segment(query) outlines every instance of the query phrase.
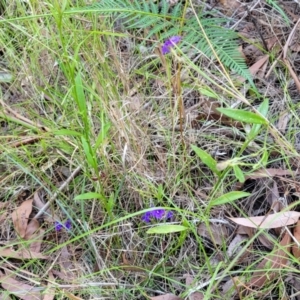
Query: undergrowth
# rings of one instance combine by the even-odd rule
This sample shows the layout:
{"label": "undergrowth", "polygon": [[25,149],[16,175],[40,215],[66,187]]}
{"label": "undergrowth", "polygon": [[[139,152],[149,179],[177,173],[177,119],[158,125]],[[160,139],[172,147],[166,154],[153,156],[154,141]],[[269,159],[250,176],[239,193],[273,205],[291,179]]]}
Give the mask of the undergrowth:
{"label": "undergrowth", "polygon": [[[159,295],[172,294],[184,299],[195,299],[197,291],[202,299],[252,299],[254,293],[241,291],[259,270],[257,264],[270,253],[287,256],[291,263],[265,266],[267,273],[276,269],[279,275],[276,287],[272,281],[264,283],[257,297],[281,296],[295,293],[292,287],[299,275],[297,259],[281,243],[282,235],[274,229],[257,231],[233,244],[236,235],[245,235],[227,218],[261,216],[271,213],[277,201],[286,209],[292,203],[292,210],[298,211],[298,152],[299,100],[294,83],[283,63],[277,66],[271,76],[269,85],[258,75],[252,75],[246,60],[237,46],[243,42],[254,47],[257,43],[245,38],[236,30],[231,29],[238,19],[223,12],[221,7],[209,8],[205,3],[183,2],[172,5],[167,1],[103,1],[91,4],[84,1],[10,1],[1,5],[0,34],[0,92],[1,108],[0,181],[1,213],[1,249],[27,249],[35,241],[42,240],[40,252],[48,259],[18,259],[5,257],[0,266],[2,283],[7,277],[27,283],[44,296],[52,293],[56,299],[73,299],[74,295],[83,299],[148,299]],[[43,210],[33,200],[33,209],[28,220],[37,219],[44,233],[27,240],[19,235],[10,215],[25,201],[35,197],[50,205]],[[171,36],[180,36],[182,41],[171,46],[167,54],[162,54],[161,47]],[[290,30],[283,11],[277,4],[270,11]],[[71,229],[55,230],[56,222],[64,223],[71,220]],[[279,169],[290,173],[275,175],[262,171]],[[289,119],[283,130],[279,125],[285,113]],[[164,218],[154,217],[153,208],[164,214]],[[269,6],[257,11],[267,17]],[[150,222],[143,222],[145,212],[152,217]],[[271,199],[277,184],[278,200]],[[8,285],[2,284],[3,295],[9,291]],[[269,249],[266,241],[273,240]]]}

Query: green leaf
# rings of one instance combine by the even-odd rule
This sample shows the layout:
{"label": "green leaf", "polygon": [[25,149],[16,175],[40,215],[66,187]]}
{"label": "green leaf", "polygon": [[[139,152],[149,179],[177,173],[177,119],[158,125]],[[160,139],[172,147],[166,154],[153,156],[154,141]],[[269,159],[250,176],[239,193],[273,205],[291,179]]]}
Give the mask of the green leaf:
{"label": "green leaf", "polygon": [[102,197],[102,195],[98,193],[92,192],[88,192],[90,193],[86,193],[78,195],[73,199],[76,200],[83,200],[96,199],[94,198],[98,199],[101,199]]}
{"label": "green leaf", "polygon": [[53,132],[53,134],[58,135],[74,136],[81,136],[81,134],[75,131],[66,129],[60,129],[62,130],[57,130]]}
{"label": "green leaf", "polygon": [[81,138],[82,144],[87,160],[90,165],[91,166],[96,169],[97,167],[97,163],[93,155],[92,155],[90,146],[85,138],[82,136]]}
{"label": "green leaf", "polygon": [[82,115],[86,115],[87,111],[86,103],[83,86],[82,80],[80,72],[76,75],[75,80],[75,88],[78,104],[80,112],[84,114]]}
{"label": "green leaf", "polygon": [[181,225],[174,225],[162,224],[164,225],[159,225],[151,228],[145,233],[152,234],[166,234],[171,233],[184,231],[188,229],[189,228]]}
{"label": "green leaf", "polygon": [[214,159],[210,154],[194,145],[191,145],[191,147],[192,149],[205,165],[209,168],[215,173],[219,176],[221,174],[219,170],[217,168],[217,163]]}
{"label": "green leaf", "polygon": [[216,93],[208,88],[200,88],[200,90],[199,90],[201,94],[207,96],[211,98],[218,99],[219,97]]}
{"label": "green leaf", "polygon": [[[257,110],[265,117],[266,117],[268,112],[269,106],[269,100],[267,99],[265,99],[260,105]],[[251,129],[249,133],[249,137],[250,139],[254,139],[258,133],[261,127],[261,124],[254,124]]]}
{"label": "green leaf", "polygon": [[246,197],[250,195],[250,193],[238,191],[233,191],[218,197],[220,198],[213,199],[215,200],[210,201],[209,205],[212,206],[220,205],[232,202],[241,198]]}
{"label": "green leaf", "polygon": [[245,177],[242,171],[239,167],[240,166],[234,165],[233,168],[236,178],[238,179],[240,183],[244,183],[245,181]]}
{"label": "green leaf", "polygon": [[251,112],[243,110],[226,108],[217,108],[218,111],[227,116],[233,119],[241,122],[257,124],[268,124],[268,121],[264,118],[263,117]]}

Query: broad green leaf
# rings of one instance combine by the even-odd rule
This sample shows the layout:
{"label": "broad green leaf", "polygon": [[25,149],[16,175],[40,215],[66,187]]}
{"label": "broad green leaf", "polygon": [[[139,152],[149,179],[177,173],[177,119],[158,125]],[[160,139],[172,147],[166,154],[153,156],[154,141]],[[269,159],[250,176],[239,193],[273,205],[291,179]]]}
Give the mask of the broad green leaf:
{"label": "broad green leaf", "polygon": [[[266,117],[269,109],[269,100],[267,99],[265,99],[260,105],[257,110],[265,117]],[[254,124],[251,129],[249,133],[249,136],[250,140],[254,139],[258,133],[261,127],[261,124]]]}
{"label": "broad green leaf", "polygon": [[166,234],[171,233],[184,231],[188,229],[189,228],[181,225],[177,225],[161,224],[163,225],[159,225],[151,228],[145,233],[152,234]]}
{"label": "broad green leaf", "polygon": [[241,122],[257,124],[268,124],[267,119],[266,121],[263,117],[251,112],[243,110],[226,108],[217,108],[218,111],[227,116],[233,119]]}
{"label": "broad green leaf", "polygon": [[92,192],[88,192],[90,193],[86,193],[78,195],[73,199],[76,200],[86,200],[98,198],[101,199],[102,197],[102,195],[98,193]]}
{"label": "broad green leaf", "polygon": [[66,129],[60,129],[62,130],[57,130],[53,132],[53,134],[58,135],[74,136],[81,136],[81,134],[75,131]]}
{"label": "broad green leaf", "polygon": [[238,182],[244,183],[245,181],[245,177],[242,171],[239,167],[238,165],[234,165],[233,168],[236,178],[240,181]]}
{"label": "broad green leaf", "polygon": [[220,205],[232,202],[241,198],[246,197],[250,195],[250,193],[238,191],[232,191],[217,198],[211,201],[210,201],[209,205],[212,206]]}
{"label": "broad green leaf", "polygon": [[220,171],[217,168],[217,163],[214,159],[210,154],[194,145],[191,145],[192,150],[195,151],[196,155],[200,158],[203,163],[215,173],[218,175],[220,175]]}

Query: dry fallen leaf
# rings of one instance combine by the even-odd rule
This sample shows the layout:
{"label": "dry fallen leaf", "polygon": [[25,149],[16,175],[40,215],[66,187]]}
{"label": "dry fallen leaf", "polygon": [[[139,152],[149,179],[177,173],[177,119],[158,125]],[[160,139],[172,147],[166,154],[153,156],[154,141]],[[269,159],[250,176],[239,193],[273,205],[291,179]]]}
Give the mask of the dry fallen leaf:
{"label": "dry fallen leaf", "polygon": [[[242,249],[244,245],[243,246],[244,241],[248,240],[248,237],[245,235],[243,235],[237,234],[231,242],[228,247],[227,252],[227,256],[230,258],[237,255]],[[243,257],[243,256],[244,255],[240,256]]]}
{"label": "dry fallen leaf", "polygon": [[232,221],[240,225],[253,228],[278,228],[286,226],[295,224],[298,220],[300,216],[300,212],[292,211],[286,211],[288,212],[283,212],[272,214],[270,214],[266,216],[260,216],[244,218],[228,218]]}
{"label": "dry fallen leaf", "polygon": [[25,259],[48,259],[48,256],[46,256],[40,253],[32,252],[34,251],[29,251],[25,249],[20,249],[22,250],[15,251],[9,248],[0,248],[0,258],[1,256],[4,257],[13,258],[22,260]]}
{"label": "dry fallen leaf", "polygon": [[267,55],[265,55],[263,56],[250,67],[249,70],[251,74],[251,75],[255,75],[268,60],[269,56]]}
{"label": "dry fallen leaf", "polygon": [[[298,242],[300,245],[300,221],[298,221],[293,231],[294,237]],[[299,260],[300,256],[300,247],[299,249],[298,245],[294,244],[292,248],[292,252],[295,257]]]}
{"label": "dry fallen leaf", "polygon": [[40,228],[40,225],[37,219],[32,219],[28,224],[26,230],[25,236],[24,239],[27,240],[31,240],[32,242],[29,247],[30,251],[32,251],[36,253],[40,252],[41,246],[43,239],[43,237],[45,230],[44,230]]}
{"label": "dry fallen leaf", "polygon": [[269,233],[261,232],[263,233],[259,234],[258,239],[261,243],[263,245],[267,248],[269,249],[273,249],[274,245],[274,243],[271,238],[271,236],[274,240],[276,238]]}
{"label": "dry fallen leaf", "polygon": [[166,294],[164,295],[157,296],[153,297],[150,297],[151,300],[183,300],[183,299],[179,297],[172,294]]}
{"label": "dry fallen leaf", "polygon": [[0,278],[1,284],[3,288],[19,298],[25,300],[38,300],[42,299],[41,293],[39,288],[36,288],[30,285],[24,283],[13,278],[8,276],[1,272],[0,274]]}
{"label": "dry fallen leaf", "polygon": [[[203,300],[204,298],[204,296],[202,292],[196,292],[198,291],[191,293],[189,296],[189,300]],[[186,286],[189,287],[193,284],[193,277],[189,274],[185,274],[184,276],[186,279]]]}
{"label": "dry fallen leaf", "polygon": [[280,114],[279,119],[277,125],[278,126],[276,126],[281,133],[284,133],[287,127],[289,121],[292,117],[292,114],[288,111],[284,111],[284,112]]}
{"label": "dry fallen leaf", "polygon": [[288,260],[287,255],[290,250],[291,238],[288,232],[286,232],[281,241],[280,244],[281,247],[277,249],[273,253],[269,254],[262,262],[261,261],[255,269],[262,270],[254,273],[248,285],[250,287],[259,287],[257,288],[265,287],[265,283],[274,279],[278,276],[278,270],[285,266]]}
{"label": "dry fallen leaf", "polygon": [[[198,229],[197,231],[200,236],[207,238],[211,240],[218,245],[222,245],[223,242],[227,240],[228,236],[228,231],[227,227],[223,224],[217,225],[219,224],[212,223],[208,226],[210,227],[208,229],[205,223],[201,223],[198,227]],[[211,231],[211,235],[210,233]]]}
{"label": "dry fallen leaf", "polygon": [[[38,192],[37,190],[34,194],[33,199],[33,204],[38,210],[42,209],[45,205],[45,204],[40,197]],[[54,220],[59,220],[58,216],[52,214],[49,209],[48,209],[44,211],[43,216],[44,220],[50,222],[52,222]]]}
{"label": "dry fallen leaf", "polygon": [[246,176],[246,179],[255,179],[267,177],[282,176],[295,176],[296,174],[297,173],[289,170],[276,169],[274,168],[270,168],[268,169],[261,169],[250,174]]}
{"label": "dry fallen leaf", "polygon": [[32,210],[32,205],[33,199],[31,199],[24,201],[12,214],[12,218],[14,226],[16,231],[20,237],[24,238],[25,235],[28,222],[28,218]]}
{"label": "dry fallen leaf", "polygon": [[28,224],[26,230],[24,238],[26,240],[30,240],[30,239],[39,228],[40,227],[39,223],[37,219],[32,219]]}
{"label": "dry fallen leaf", "polygon": [[55,288],[53,288],[53,284],[51,282],[55,281],[55,279],[53,275],[52,271],[49,271],[48,273],[49,277],[49,281],[47,287],[46,291],[45,289],[45,294],[43,298],[43,300],[53,300],[55,296]]}
{"label": "dry fallen leaf", "polygon": [[66,295],[69,299],[74,300],[83,300],[83,298],[81,298],[70,293],[66,291],[64,291],[65,297]]}

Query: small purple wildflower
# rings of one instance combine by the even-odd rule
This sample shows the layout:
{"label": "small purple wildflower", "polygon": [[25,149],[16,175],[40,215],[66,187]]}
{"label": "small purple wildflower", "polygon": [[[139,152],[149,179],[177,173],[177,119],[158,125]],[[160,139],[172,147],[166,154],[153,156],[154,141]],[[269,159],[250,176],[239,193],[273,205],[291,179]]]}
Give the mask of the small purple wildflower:
{"label": "small purple wildflower", "polygon": [[162,54],[164,55],[170,52],[170,48],[174,47],[174,45],[178,44],[180,41],[182,37],[180,36],[173,36],[171,37],[165,41],[163,45],[162,46]]}
{"label": "small purple wildflower", "polygon": [[158,220],[162,219],[165,214],[165,210],[163,209],[156,209],[152,211],[151,210],[152,216],[152,217]]}
{"label": "small purple wildflower", "polygon": [[171,219],[172,219],[173,215],[173,212],[172,211],[168,211],[166,216],[166,220]]}
{"label": "small purple wildflower", "polygon": [[59,223],[61,222],[55,221],[55,230],[58,231],[59,231],[63,228],[63,224]]}
{"label": "small purple wildflower", "polygon": [[70,219],[66,219],[68,220],[63,224],[57,221],[55,221],[55,230],[57,231],[59,231],[63,228],[67,228],[65,229],[70,230],[71,228],[71,221]]}
{"label": "small purple wildflower", "polygon": [[70,231],[71,227],[72,224],[70,219],[66,219],[68,220],[65,222],[65,227],[68,231],[69,229]]}
{"label": "small purple wildflower", "polygon": [[152,216],[152,212],[150,211],[146,212],[142,217],[142,221],[147,222],[145,223],[149,223]]}
{"label": "small purple wildflower", "polygon": [[150,222],[152,218],[157,220],[161,220],[163,219],[167,220],[172,218],[173,216],[173,212],[169,211],[170,212],[166,212],[166,210],[159,208],[157,208],[147,212],[142,216],[142,221],[149,223]]}

